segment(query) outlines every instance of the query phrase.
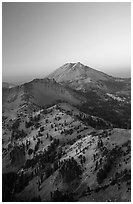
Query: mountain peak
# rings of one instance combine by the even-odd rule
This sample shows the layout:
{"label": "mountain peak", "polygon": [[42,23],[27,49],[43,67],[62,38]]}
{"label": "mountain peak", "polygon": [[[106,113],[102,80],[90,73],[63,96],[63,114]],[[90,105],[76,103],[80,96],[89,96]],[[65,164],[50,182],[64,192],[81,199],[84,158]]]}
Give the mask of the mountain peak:
{"label": "mountain peak", "polygon": [[79,68],[77,67],[81,68],[79,67],[84,67],[86,66],[81,63],[81,62],[78,62],[74,63],[67,63],[65,64],[61,67],[59,68],[65,69],[63,68],[68,69],[70,69],[75,67]]}
{"label": "mountain peak", "polygon": [[80,62],[78,62],[74,65],[81,66],[85,66]]}
{"label": "mountain peak", "polygon": [[79,68],[84,68],[85,66],[80,62],[78,62],[74,64],[73,69],[74,67]]}
{"label": "mountain peak", "polygon": [[93,86],[97,86],[97,83],[102,80],[102,81],[106,81],[112,79],[112,77],[102,72],[96,70],[88,66],[84,65],[80,62],[75,62],[77,63],[67,63],[62,66],[49,75],[48,78],[54,78],[56,82],[60,82],[58,83],[64,82],[62,83],[70,82],[72,87],[72,83],[74,84],[74,88],[76,83],[79,88],[80,85],[80,88],[88,86],[90,87],[90,85]]}

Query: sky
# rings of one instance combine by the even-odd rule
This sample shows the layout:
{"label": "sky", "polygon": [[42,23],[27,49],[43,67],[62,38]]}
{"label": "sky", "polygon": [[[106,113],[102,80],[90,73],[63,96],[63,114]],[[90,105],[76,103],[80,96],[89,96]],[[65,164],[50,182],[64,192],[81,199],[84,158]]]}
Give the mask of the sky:
{"label": "sky", "polygon": [[4,2],[2,5],[2,80],[8,82],[17,83],[21,83],[29,81],[35,78],[43,78],[64,64],[71,62],[80,62],[93,68],[111,75],[121,77],[130,77],[131,73],[131,12],[130,3],[110,3],[106,2],[102,3],[93,3],[89,2],[83,3],[59,3],[61,2],[48,3],[44,2],[40,3],[14,2],[16,3],[8,2],[9,3]]}

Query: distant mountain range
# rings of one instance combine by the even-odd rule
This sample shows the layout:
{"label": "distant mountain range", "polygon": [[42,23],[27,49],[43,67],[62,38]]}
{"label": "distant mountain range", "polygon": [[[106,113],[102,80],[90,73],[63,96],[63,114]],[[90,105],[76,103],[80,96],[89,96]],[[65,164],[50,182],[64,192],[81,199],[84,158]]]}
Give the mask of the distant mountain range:
{"label": "distant mountain range", "polygon": [[16,86],[15,84],[10,83],[6,82],[2,82],[2,88],[12,88]]}

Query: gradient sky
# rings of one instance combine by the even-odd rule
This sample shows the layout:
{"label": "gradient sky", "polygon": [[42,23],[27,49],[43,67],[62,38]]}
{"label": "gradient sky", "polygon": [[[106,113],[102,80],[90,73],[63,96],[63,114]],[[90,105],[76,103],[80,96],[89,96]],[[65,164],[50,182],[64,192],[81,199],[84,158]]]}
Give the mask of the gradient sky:
{"label": "gradient sky", "polygon": [[115,76],[126,77],[130,77],[131,61],[131,17],[130,3],[58,3],[18,3],[4,2],[2,8],[2,63],[3,67],[2,72],[3,81],[15,82],[20,83],[31,80],[38,77],[42,78],[59,67],[68,62],[80,62],[91,67]]}

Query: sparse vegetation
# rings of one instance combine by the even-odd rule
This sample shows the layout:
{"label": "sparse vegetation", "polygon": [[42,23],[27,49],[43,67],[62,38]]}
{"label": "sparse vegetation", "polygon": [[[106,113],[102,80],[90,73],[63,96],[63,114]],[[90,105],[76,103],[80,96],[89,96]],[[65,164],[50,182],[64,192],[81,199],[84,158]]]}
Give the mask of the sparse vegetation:
{"label": "sparse vegetation", "polygon": [[60,173],[65,183],[66,182],[68,183],[74,180],[75,179],[80,177],[82,173],[82,169],[81,167],[73,157],[69,159],[64,161],[60,169]]}
{"label": "sparse vegetation", "polygon": [[99,170],[97,174],[97,181],[100,185],[102,183],[105,178],[106,178],[108,174],[111,170],[112,167],[113,169],[113,165],[116,159],[116,158],[121,157],[119,156],[123,153],[122,152],[120,147],[116,147],[114,148],[110,151],[107,152],[106,157],[106,162],[104,163],[102,168],[100,169]]}
{"label": "sparse vegetation", "polygon": [[[29,201],[33,202],[42,201],[72,202],[86,199],[85,201],[105,201],[112,199],[116,199],[117,195],[119,196],[118,201],[123,201],[120,192],[121,191],[124,195],[126,201],[130,199],[129,195],[131,190],[131,173],[130,169],[131,151],[130,130],[118,129],[112,127],[127,127],[130,121],[130,114],[127,116],[130,111],[129,104],[119,104],[112,99],[108,100],[102,100],[103,95],[98,95],[96,90],[79,94],[81,91],[76,91],[68,92],[72,98],[69,103],[65,103],[64,90],[62,90],[63,96],[63,100],[58,101],[53,91],[52,99],[47,106],[42,99],[41,104],[37,104],[36,97],[32,95],[32,86],[27,85],[26,90],[26,96],[22,96],[24,104],[18,108],[16,112],[12,109],[10,120],[7,116],[3,117],[3,135],[2,142],[3,146],[2,150],[3,164],[3,172],[14,171],[15,175],[13,179],[7,176],[12,183],[11,185],[3,186],[3,200],[7,201]],[[77,100],[84,102],[84,104],[77,106]],[[43,80],[38,83],[44,84]],[[71,100],[74,105],[70,105]],[[77,97],[76,102],[73,100]],[[114,195],[110,194],[115,191]],[[84,97],[87,99],[85,103]],[[108,199],[104,199],[107,195]],[[34,82],[31,83],[34,87]],[[40,98],[37,99],[40,103]],[[125,113],[125,119],[123,116]]]}

